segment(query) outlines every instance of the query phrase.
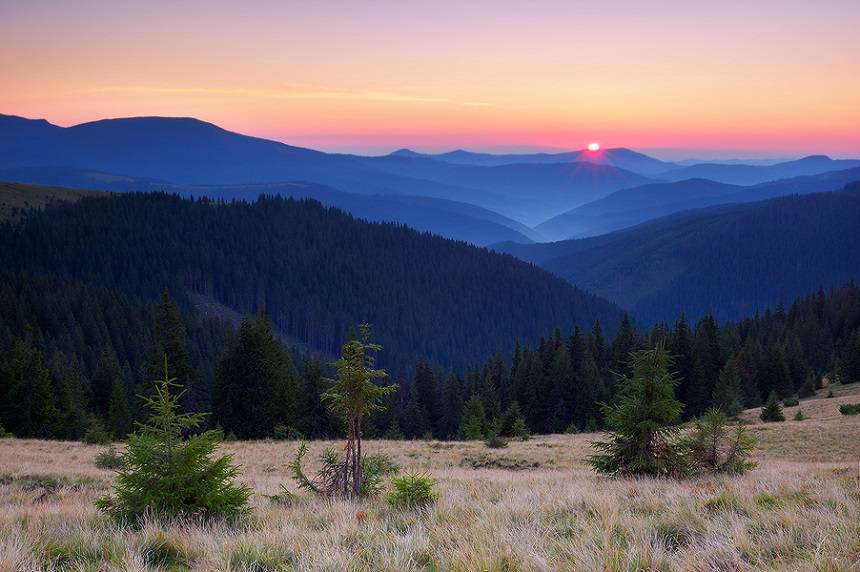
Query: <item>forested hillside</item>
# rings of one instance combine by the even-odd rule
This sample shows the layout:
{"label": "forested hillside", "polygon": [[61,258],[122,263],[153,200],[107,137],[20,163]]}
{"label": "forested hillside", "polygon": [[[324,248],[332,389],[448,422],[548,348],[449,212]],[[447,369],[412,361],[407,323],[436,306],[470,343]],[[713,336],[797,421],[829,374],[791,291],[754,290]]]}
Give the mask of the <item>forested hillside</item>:
{"label": "forested hillside", "polygon": [[128,194],[84,199],[75,204],[53,207],[0,230],[0,265],[6,269],[87,282],[133,298],[152,301],[167,288],[184,304],[186,290],[203,294],[244,314],[266,313],[277,329],[328,354],[335,353],[351,327],[364,320],[374,324],[386,349],[386,365],[407,363],[423,357],[443,366],[461,366],[519,340],[529,340],[558,324],[566,329],[600,320],[614,325],[621,314],[616,307],[524,262],[461,243],[422,234],[398,225],[366,223],[315,202],[265,197],[254,203],[217,203],[206,200],[189,200],[163,194]]}
{"label": "forested hillside", "polygon": [[535,262],[579,286],[616,302],[645,323],[673,319],[683,312],[694,319],[709,313],[721,320],[742,318],[781,302],[788,302],[820,286],[831,287],[860,276],[860,250],[856,236],[860,223],[860,188],[855,182],[842,191],[785,197],[756,203],[720,206],[678,214],[598,237],[535,245],[500,245],[496,247]]}

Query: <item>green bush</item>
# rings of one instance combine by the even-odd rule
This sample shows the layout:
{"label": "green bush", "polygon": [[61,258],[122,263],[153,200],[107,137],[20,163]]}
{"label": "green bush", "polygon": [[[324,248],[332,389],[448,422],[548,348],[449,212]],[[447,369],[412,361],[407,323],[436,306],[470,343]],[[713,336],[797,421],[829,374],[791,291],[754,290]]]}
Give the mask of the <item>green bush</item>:
{"label": "green bush", "polygon": [[428,473],[411,473],[400,477],[395,477],[391,479],[393,489],[386,497],[387,502],[392,506],[398,508],[420,508],[434,503],[437,499],[439,495],[433,489],[435,483]]}
{"label": "green bush", "polygon": [[489,448],[506,448],[508,445],[508,440],[499,433],[498,428],[495,427],[487,431],[487,435],[485,441],[485,445]]}
{"label": "green bush", "polygon": [[855,404],[847,404],[841,405],[839,409],[841,414],[846,415],[855,415],[860,414],[860,403]]}
{"label": "green bush", "polygon": [[765,405],[762,409],[760,415],[760,420],[767,422],[782,422],[786,420],[783,412],[783,407],[774,391],[771,391]]}
{"label": "green bush", "polygon": [[96,455],[94,462],[95,466],[102,469],[117,470],[123,466],[123,462],[122,455],[112,446],[107,449],[102,451]]}
{"label": "green bush", "polygon": [[802,421],[806,419],[806,417],[804,414],[802,410],[798,410],[794,417],[795,422],[796,421]]}
{"label": "green bush", "polygon": [[[121,523],[136,524],[145,513],[171,517],[236,517],[249,511],[248,501],[251,491],[247,486],[234,484],[233,480],[240,472],[228,455],[212,458],[219,445],[222,433],[216,429],[193,435],[205,415],[197,413],[178,413],[182,392],[172,393],[177,386],[168,376],[165,362],[165,379],[157,383],[155,397],[144,399],[152,413],[149,422],[129,436],[126,450],[122,456],[122,466],[117,472],[115,495],[101,498],[96,503],[98,508]],[[183,436],[192,433],[187,439]]]}
{"label": "green bush", "polygon": [[791,397],[783,400],[783,403],[784,407],[792,407],[797,406],[799,405],[799,401],[797,397]]}
{"label": "green bush", "polygon": [[273,437],[277,440],[299,440],[303,439],[302,433],[296,429],[292,427],[281,424],[277,424],[273,429]]}
{"label": "green bush", "polygon": [[810,375],[806,379],[803,385],[799,388],[798,393],[799,398],[806,398],[813,397],[816,393],[817,388],[814,376]]}
{"label": "green bush", "polygon": [[95,417],[93,417],[89,420],[87,428],[82,438],[83,442],[90,444],[96,444],[105,445],[109,444],[113,441],[113,437],[107,430],[101,420]]}
{"label": "green bush", "polygon": [[684,406],[674,397],[674,388],[679,382],[671,371],[673,359],[662,343],[651,349],[631,352],[633,377],[619,376],[619,392],[614,404],[601,404],[606,425],[610,430],[607,441],[593,442],[596,453],[587,458],[587,462],[598,472],[612,476],[651,475],[658,476],[680,476],[687,470],[683,444],[678,440],[679,428],[676,423]]}
{"label": "green bush", "polygon": [[399,474],[400,468],[388,455],[382,454],[376,455],[364,455],[361,460],[362,474],[362,479],[361,496],[375,496],[380,493],[385,488],[384,477]]}
{"label": "green bush", "polygon": [[5,430],[1,423],[0,425],[0,439],[5,438],[9,438],[13,437],[13,435]]}
{"label": "green bush", "polygon": [[753,468],[757,465],[750,457],[756,443],[755,439],[750,436],[743,425],[737,425],[733,431],[729,432],[726,413],[721,410],[712,408],[707,411],[701,420],[696,420],[693,433],[683,441],[687,449],[690,468],[694,471],[741,474]]}

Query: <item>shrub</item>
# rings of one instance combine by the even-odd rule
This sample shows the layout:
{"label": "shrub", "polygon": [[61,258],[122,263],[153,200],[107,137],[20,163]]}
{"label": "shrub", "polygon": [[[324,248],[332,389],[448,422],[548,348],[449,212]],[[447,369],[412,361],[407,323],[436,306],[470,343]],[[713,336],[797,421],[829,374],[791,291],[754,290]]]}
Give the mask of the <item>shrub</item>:
{"label": "shrub", "polygon": [[793,419],[796,421],[802,421],[806,419],[806,417],[803,412],[802,410],[798,410]]}
{"label": "shrub", "polygon": [[155,396],[145,398],[145,403],[152,412],[149,422],[141,425],[138,431],[129,436],[127,447],[122,456],[123,465],[117,472],[115,495],[101,498],[97,501],[98,508],[121,523],[136,522],[147,512],[170,517],[235,517],[248,512],[248,501],[251,491],[247,486],[234,484],[233,480],[240,472],[227,455],[214,459],[210,456],[217,450],[221,435],[220,431],[210,430],[184,438],[184,434],[191,432],[198,428],[204,415],[197,413],[178,413],[182,392],[172,393],[178,386],[168,375],[165,359],[165,378],[157,383]]}
{"label": "shrub", "polygon": [[89,420],[87,428],[82,438],[83,442],[91,444],[95,444],[106,445],[112,443],[112,435],[107,430],[101,420],[95,417],[93,417]]}
{"label": "shrub", "polygon": [[487,431],[487,435],[485,441],[485,445],[489,448],[505,448],[508,446],[508,442],[506,438],[501,435],[497,427],[493,427]]}
{"label": "shrub", "polygon": [[433,489],[435,483],[428,473],[411,473],[400,477],[396,477],[392,478],[391,482],[393,489],[386,497],[387,502],[391,505],[398,508],[418,508],[429,505],[435,502],[439,495]]}
{"label": "shrub", "polygon": [[846,415],[855,415],[860,414],[860,403],[855,404],[847,404],[841,405],[839,409],[841,414]]}
{"label": "shrub", "polygon": [[0,439],[5,438],[9,438],[13,437],[13,435],[5,430],[1,423],[0,425]]}
{"label": "shrub", "polygon": [[672,363],[672,358],[661,343],[652,349],[632,352],[633,378],[621,376],[617,403],[613,405],[601,404],[606,424],[612,430],[608,441],[591,443],[599,451],[587,460],[596,471],[613,476],[642,474],[655,475],[673,475],[686,471],[682,447],[677,438],[679,429],[674,423],[682,413],[683,405],[675,399],[673,388],[678,382],[669,369]]}
{"label": "shrub", "polygon": [[799,388],[798,393],[799,398],[806,398],[813,397],[816,393],[817,388],[816,387],[815,377],[811,375],[808,375],[803,385]]}
{"label": "shrub", "polygon": [[784,407],[793,407],[799,405],[799,401],[797,397],[791,397],[783,400],[783,403]]}
{"label": "shrub", "polygon": [[829,398],[834,398],[835,396],[835,395],[832,389],[830,389],[826,397]]}
{"label": "shrub", "polygon": [[277,440],[299,440],[303,439],[302,433],[296,429],[292,427],[281,424],[277,424],[273,429],[273,438]]}
{"label": "shrub", "polygon": [[398,474],[401,468],[387,455],[383,454],[378,455],[364,455],[361,460],[362,472],[363,476],[361,494],[363,496],[374,496],[382,492],[385,486],[384,481],[384,477]]}
{"label": "shrub", "polygon": [[726,414],[721,410],[711,408],[707,411],[701,420],[696,421],[693,433],[685,440],[685,444],[688,449],[690,466],[693,470],[717,473],[743,473],[755,467],[756,463],[749,458],[756,443],[755,439],[749,435],[744,425],[737,425],[734,431],[728,431]]}
{"label": "shrub", "polygon": [[117,470],[123,466],[123,460],[121,454],[112,446],[107,449],[102,451],[97,454],[94,460],[95,466],[102,469]]}
{"label": "shrub", "polygon": [[502,416],[500,421],[499,434],[506,437],[514,437],[524,440],[528,440],[530,436],[530,432],[525,419],[517,402],[513,402],[505,411]]}
{"label": "shrub", "polygon": [[760,415],[760,420],[767,422],[782,422],[786,420],[783,412],[783,408],[775,392],[771,391],[765,405],[762,409]]}

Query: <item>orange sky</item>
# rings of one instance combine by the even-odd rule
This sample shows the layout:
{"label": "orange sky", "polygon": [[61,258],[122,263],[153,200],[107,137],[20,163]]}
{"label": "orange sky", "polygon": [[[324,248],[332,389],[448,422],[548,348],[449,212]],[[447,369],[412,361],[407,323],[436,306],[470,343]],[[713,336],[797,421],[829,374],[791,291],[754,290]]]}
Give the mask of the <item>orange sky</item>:
{"label": "orange sky", "polygon": [[860,1],[821,1],[578,1],[337,2],[322,0],[275,0],[262,2],[174,1],[1,0],[0,5],[0,112],[42,118],[64,125],[107,117],[138,115],[196,116],[233,130],[323,149],[379,151],[405,146],[427,149],[535,147],[580,148],[593,139],[609,146],[664,150],[666,156],[714,154],[787,155],[822,152],[838,156],[860,156]]}

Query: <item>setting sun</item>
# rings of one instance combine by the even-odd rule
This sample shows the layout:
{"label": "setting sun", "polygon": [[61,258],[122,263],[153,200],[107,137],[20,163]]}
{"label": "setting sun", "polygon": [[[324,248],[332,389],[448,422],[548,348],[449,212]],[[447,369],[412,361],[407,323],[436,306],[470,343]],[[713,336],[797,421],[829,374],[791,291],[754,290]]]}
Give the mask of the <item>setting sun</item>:
{"label": "setting sun", "polygon": [[596,142],[591,142],[587,147],[588,151],[595,152],[600,150],[600,144]]}

